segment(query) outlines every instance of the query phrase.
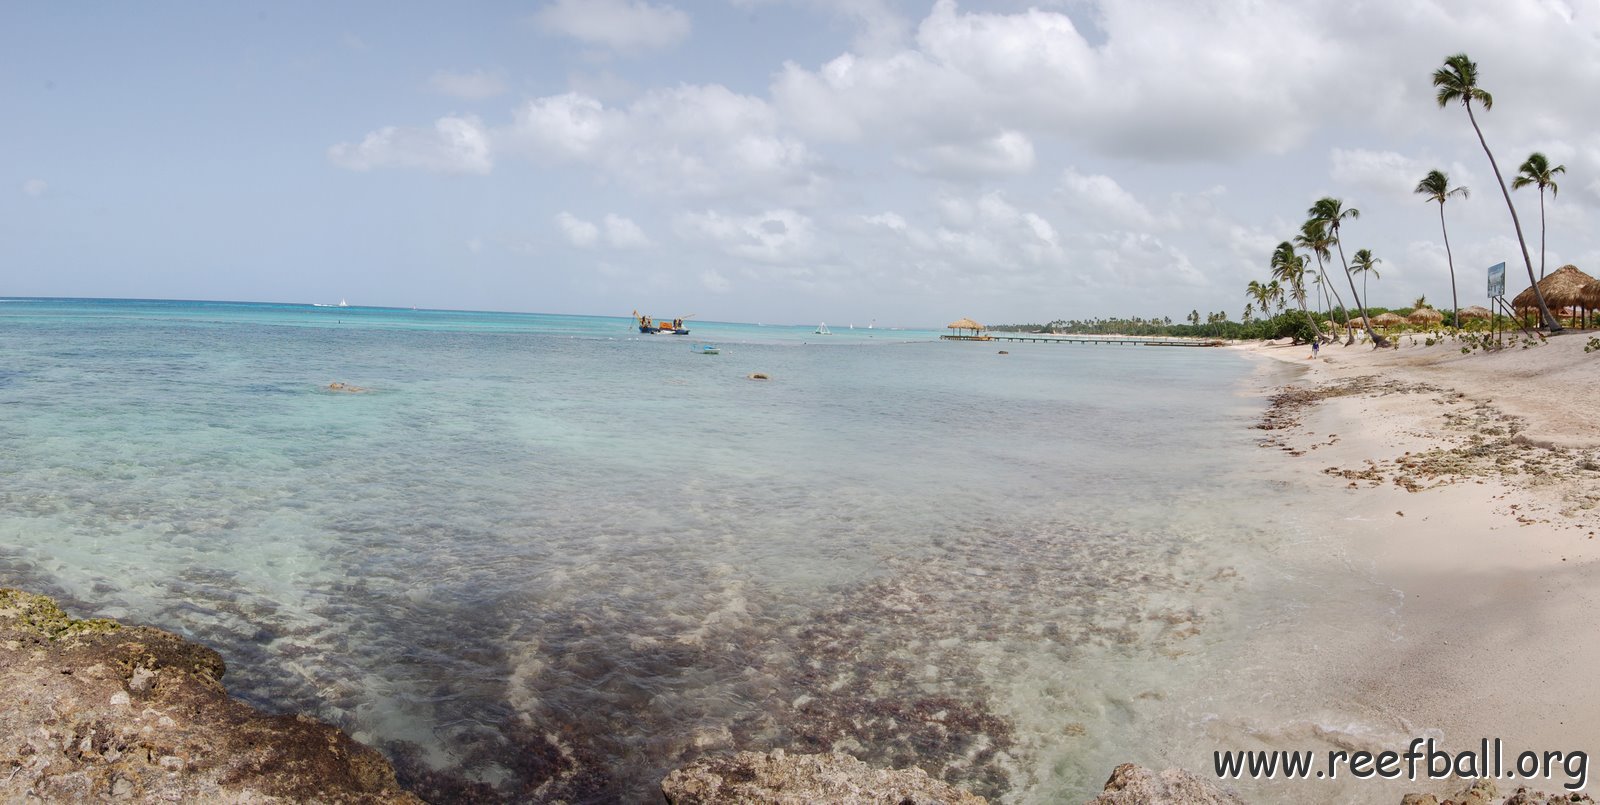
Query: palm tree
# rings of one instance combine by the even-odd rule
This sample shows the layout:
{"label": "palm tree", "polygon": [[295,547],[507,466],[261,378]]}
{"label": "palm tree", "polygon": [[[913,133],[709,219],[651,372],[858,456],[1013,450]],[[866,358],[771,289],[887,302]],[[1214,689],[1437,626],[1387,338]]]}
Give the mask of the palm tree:
{"label": "palm tree", "polygon": [[1539,152],[1534,152],[1519,168],[1519,175],[1512,180],[1511,187],[1516,190],[1529,185],[1537,185],[1540,191],[1541,223],[1541,251],[1540,280],[1545,277],[1545,225],[1544,192],[1547,187],[1553,199],[1558,193],[1558,186],[1553,177],[1557,174],[1565,173],[1565,165],[1550,166],[1547,157]]}
{"label": "palm tree", "polygon": [[1433,73],[1432,82],[1438,89],[1435,99],[1441,108],[1458,101],[1465,107],[1471,123],[1490,162],[1510,212],[1524,259],[1525,265],[1543,321],[1552,334],[1561,332],[1562,326],[1551,314],[1534,277],[1531,262],[1518,216],[1499,168],[1473,115],[1472,102],[1477,100],[1486,111],[1492,108],[1492,96],[1477,85],[1477,65],[1463,52],[1445,58],[1444,66]]}
{"label": "palm tree", "polygon": [[1318,342],[1324,339],[1315,317],[1310,314],[1306,306],[1307,297],[1304,280],[1306,269],[1306,262],[1304,257],[1297,254],[1292,243],[1286,241],[1279,244],[1274,251],[1271,260],[1271,267],[1275,281],[1282,281],[1287,287],[1291,295],[1307,318]]}
{"label": "palm tree", "polygon": [[1442,232],[1447,253],[1447,262],[1450,271],[1452,290],[1452,307],[1455,312],[1454,326],[1459,330],[1459,304],[1453,267],[1453,258],[1450,248],[1444,214],[1444,204],[1451,197],[1469,198],[1469,189],[1465,187],[1451,188],[1446,174],[1438,170],[1431,170],[1418,184],[1414,192],[1425,196],[1425,201],[1436,201],[1439,205]]}
{"label": "palm tree", "polygon": [[1308,216],[1313,220],[1321,221],[1327,228],[1329,237],[1339,250],[1342,265],[1363,321],[1363,327],[1375,347],[1387,346],[1387,340],[1373,330],[1363,301],[1355,288],[1348,261],[1343,252],[1339,232],[1342,222],[1346,219],[1358,219],[1360,214],[1359,210],[1354,208],[1345,208],[1341,200],[1330,197],[1324,197],[1316,202],[1308,211]]}
{"label": "palm tree", "polygon": [[1329,291],[1343,316],[1348,336],[1347,345],[1354,342],[1350,319],[1341,298],[1333,284],[1329,281],[1323,268],[1324,259],[1330,259],[1332,242],[1328,236],[1326,225],[1313,218],[1303,224],[1300,233],[1294,239],[1295,245],[1311,252],[1316,259],[1318,267],[1319,282]]}
{"label": "palm tree", "polygon": [[1375,265],[1383,261],[1373,256],[1370,249],[1361,249],[1356,252],[1352,262],[1351,272],[1359,272],[1363,273],[1362,295],[1370,301],[1370,297],[1367,297],[1367,278],[1368,274],[1381,279],[1381,274],[1376,270]]}

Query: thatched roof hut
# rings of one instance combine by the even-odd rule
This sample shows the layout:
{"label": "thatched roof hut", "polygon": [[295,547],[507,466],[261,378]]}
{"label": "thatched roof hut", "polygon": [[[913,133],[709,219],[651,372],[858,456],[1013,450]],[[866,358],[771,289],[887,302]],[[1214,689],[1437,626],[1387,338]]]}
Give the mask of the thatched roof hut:
{"label": "thatched roof hut", "polygon": [[1471,306],[1459,310],[1459,317],[1462,319],[1475,319],[1488,320],[1493,317],[1492,311],[1482,306]]}
{"label": "thatched roof hut", "polygon": [[1353,317],[1348,320],[1351,327],[1356,328],[1365,328],[1365,320],[1361,317]]}
{"label": "thatched roof hut", "polygon": [[1372,317],[1372,325],[1379,327],[1391,327],[1400,324],[1406,320],[1401,317],[1392,313],[1384,313],[1376,316]]}
{"label": "thatched roof hut", "polygon": [[1441,323],[1445,318],[1443,314],[1436,310],[1431,308],[1420,308],[1406,317],[1407,321],[1413,324],[1424,325],[1431,325]]}
{"label": "thatched roof hut", "polygon": [[1581,305],[1588,308],[1600,308],[1600,280],[1596,280],[1585,285],[1579,290],[1580,302]]}
{"label": "thatched roof hut", "polygon": [[984,326],[976,322],[969,318],[962,318],[947,325],[947,328],[958,331],[968,330],[972,330],[975,335],[983,330]]}
{"label": "thatched roof hut", "polygon": [[[1550,273],[1537,283],[1546,304],[1553,310],[1564,307],[1595,306],[1593,301],[1585,302],[1585,293],[1591,284],[1596,283],[1594,278],[1569,264]],[[1515,297],[1512,302],[1512,306],[1519,309],[1536,308],[1537,304],[1532,286]],[[1599,301],[1600,297],[1588,297]]]}

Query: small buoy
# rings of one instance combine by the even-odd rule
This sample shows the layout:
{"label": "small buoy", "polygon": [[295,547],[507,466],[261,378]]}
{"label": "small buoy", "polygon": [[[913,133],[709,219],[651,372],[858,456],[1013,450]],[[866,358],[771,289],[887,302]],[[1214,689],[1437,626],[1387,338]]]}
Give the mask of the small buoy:
{"label": "small buoy", "polygon": [[1004,350],[1000,350],[997,354],[1004,355],[1008,355],[1009,353],[1008,351]]}
{"label": "small buoy", "polygon": [[757,380],[768,380],[769,376],[764,373],[753,373],[748,375],[748,379]]}

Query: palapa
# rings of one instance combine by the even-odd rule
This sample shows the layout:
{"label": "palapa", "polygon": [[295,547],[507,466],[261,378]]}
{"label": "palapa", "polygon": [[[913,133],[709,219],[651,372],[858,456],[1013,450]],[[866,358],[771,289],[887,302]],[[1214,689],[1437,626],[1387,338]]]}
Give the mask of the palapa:
{"label": "palapa", "polygon": [[1406,320],[1412,324],[1427,325],[1440,323],[1445,319],[1444,315],[1435,309],[1427,308],[1420,308],[1407,316]]}
{"label": "palapa", "polygon": [[1459,317],[1462,319],[1477,319],[1486,320],[1491,319],[1493,315],[1490,310],[1482,306],[1470,306],[1459,311]]}
{"label": "palapa", "polygon": [[1594,280],[1581,287],[1579,292],[1581,305],[1588,308],[1600,308],[1600,280]]}
{"label": "palapa", "polygon": [[1406,320],[1395,314],[1386,312],[1372,317],[1371,321],[1374,326],[1383,327],[1390,327],[1401,323]]}
{"label": "palapa", "polygon": [[963,318],[947,325],[947,329],[958,330],[971,330],[975,333],[982,331],[985,327],[969,318]]}
{"label": "palapa", "polygon": [[[1558,308],[1585,306],[1595,307],[1600,300],[1600,296],[1590,296],[1586,302],[1585,292],[1596,280],[1570,263],[1547,275],[1537,284],[1547,306],[1553,311]],[[1512,302],[1512,307],[1519,309],[1537,308],[1532,286],[1517,295]]]}

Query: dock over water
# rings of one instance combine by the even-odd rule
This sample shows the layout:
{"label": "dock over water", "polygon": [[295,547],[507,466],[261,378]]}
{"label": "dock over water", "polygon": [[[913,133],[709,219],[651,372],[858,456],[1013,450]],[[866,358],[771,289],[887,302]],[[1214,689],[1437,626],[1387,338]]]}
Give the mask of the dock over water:
{"label": "dock over water", "polygon": [[1217,339],[1193,339],[1127,336],[1021,334],[1007,335],[985,334],[980,336],[958,335],[941,335],[941,340],[998,342],[1016,342],[1090,344],[1132,345],[1178,347],[1207,347],[1222,346],[1224,342]]}

